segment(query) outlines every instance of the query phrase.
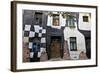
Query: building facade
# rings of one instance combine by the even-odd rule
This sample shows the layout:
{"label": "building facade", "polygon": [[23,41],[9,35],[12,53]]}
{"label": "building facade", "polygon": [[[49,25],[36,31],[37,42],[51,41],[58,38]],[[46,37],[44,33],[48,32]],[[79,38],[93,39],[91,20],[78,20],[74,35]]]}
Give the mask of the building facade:
{"label": "building facade", "polygon": [[[52,61],[67,60],[71,60],[90,59],[91,57],[91,49],[90,45],[91,35],[91,15],[88,13],[83,13],[69,12],[45,11],[39,11],[27,10],[23,10],[23,45],[24,47],[26,43],[27,45],[28,43],[27,47],[28,47],[27,51],[23,46],[23,57],[24,57],[23,62],[34,62],[43,61],[47,61],[51,60]],[[26,58],[29,60],[24,60]],[[27,57],[26,55],[27,53]]]}

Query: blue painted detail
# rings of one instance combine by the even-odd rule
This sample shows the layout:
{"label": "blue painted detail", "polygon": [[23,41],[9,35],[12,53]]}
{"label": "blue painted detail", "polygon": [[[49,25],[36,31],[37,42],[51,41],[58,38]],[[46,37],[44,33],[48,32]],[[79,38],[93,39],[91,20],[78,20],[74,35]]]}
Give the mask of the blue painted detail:
{"label": "blue painted detail", "polygon": [[40,51],[40,43],[33,43],[32,48],[32,50],[35,54],[36,53]]}

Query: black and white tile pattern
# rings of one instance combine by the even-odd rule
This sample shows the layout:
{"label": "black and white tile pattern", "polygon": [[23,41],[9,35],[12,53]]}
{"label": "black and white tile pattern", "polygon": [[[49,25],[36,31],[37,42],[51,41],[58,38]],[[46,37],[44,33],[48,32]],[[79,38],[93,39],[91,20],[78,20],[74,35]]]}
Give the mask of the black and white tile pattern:
{"label": "black and white tile pattern", "polygon": [[[46,29],[38,25],[31,25],[27,24],[29,25],[26,24],[24,29],[23,32],[23,36],[24,34],[23,38],[23,42],[24,42],[28,43],[28,47],[30,51],[30,60],[34,59],[34,57],[40,58],[42,52],[46,52]],[[34,49],[33,46],[33,39],[36,35],[37,36],[40,38],[40,51],[39,49],[36,53],[33,49]]]}

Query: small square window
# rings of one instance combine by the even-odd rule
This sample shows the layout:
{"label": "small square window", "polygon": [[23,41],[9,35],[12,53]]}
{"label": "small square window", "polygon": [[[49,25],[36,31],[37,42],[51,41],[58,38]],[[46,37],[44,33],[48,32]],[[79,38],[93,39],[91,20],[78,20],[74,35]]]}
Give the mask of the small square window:
{"label": "small square window", "polygon": [[89,21],[88,16],[83,16],[83,22],[88,22]]}

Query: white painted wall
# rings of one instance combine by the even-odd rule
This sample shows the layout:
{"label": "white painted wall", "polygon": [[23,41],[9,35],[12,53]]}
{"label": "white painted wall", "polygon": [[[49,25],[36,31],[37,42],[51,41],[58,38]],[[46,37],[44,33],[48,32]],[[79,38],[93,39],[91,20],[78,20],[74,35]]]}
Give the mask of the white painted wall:
{"label": "white painted wall", "polygon": [[65,26],[66,22],[66,18],[63,18],[61,14],[60,15],[60,24],[61,26]]}
{"label": "white painted wall", "polygon": [[[91,15],[90,17],[89,13],[79,13],[79,29],[84,30],[91,30]],[[83,22],[83,16],[88,16],[89,20],[89,22]]]}
{"label": "white painted wall", "polygon": [[47,26],[51,26],[52,22],[52,16],[48,15]]}
{"label": "white painted wall", "polygon": [[[82,51],[86,52],[85,39],[84,35],[80,33],[77,29],[78,28],[74,28],[66,27],[64,30],[64,40],[67,40],[68,42],[69,51],[70,49],[70,37],[76,37],[77,41],[76,39],[77,47],[77,51],[70,51],[70,54],[71,58],[74,59],[73,55],[74,56],[78,57],[75,59],[79,59],[79,55],[81,51]],[[75,26],[76,26],[76,25],[75,24]]]}

